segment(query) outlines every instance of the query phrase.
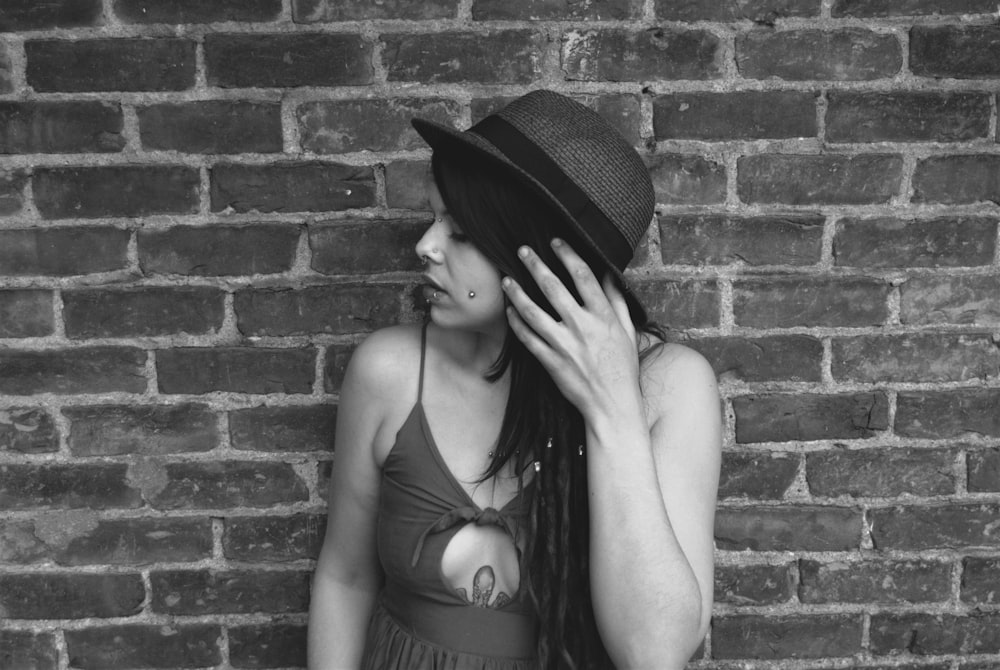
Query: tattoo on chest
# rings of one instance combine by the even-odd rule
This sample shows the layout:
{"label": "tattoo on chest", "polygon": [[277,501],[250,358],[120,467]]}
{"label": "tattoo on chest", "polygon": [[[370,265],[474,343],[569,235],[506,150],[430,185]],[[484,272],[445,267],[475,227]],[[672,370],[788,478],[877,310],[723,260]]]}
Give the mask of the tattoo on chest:
{"label": "tattoo on chest", "polygon": [[496,578],[493,568],[487,564],[478,569],[473,580],[473,592],[470,599],[465,588],[458,588],[457,591],[470,605],[487,608],[501,608],[512,600],[509,595],[501,591],[491,605],[490,601],[496,582]]}

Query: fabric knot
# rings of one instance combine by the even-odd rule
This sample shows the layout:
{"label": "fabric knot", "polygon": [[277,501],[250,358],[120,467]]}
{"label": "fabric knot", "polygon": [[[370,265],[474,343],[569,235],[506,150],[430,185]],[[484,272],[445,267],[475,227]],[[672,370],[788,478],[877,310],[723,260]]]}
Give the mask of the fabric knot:
{"label": "fabric knot", "polygon": [[500,518],[499,511],[491,507],[487,507],[477,514],[474,520],[476,524],[481,526],[496,525],[499,523]]}
{"label": "fabric knot", "polygon": [[426,539],[429,535],[442,532],[458,524],[473,522],[479,526],[498,526],[506,532],[511,538],[516,540],[515,535],[515,530],[512,526],[510,520],[500,513],[497,509],[490,507],[481,510],[473,506],[466,506],[453,509],[443,514],[435,521],[430,524],[420,535],[411,559],[411,567],[416,566],[423,548]]}

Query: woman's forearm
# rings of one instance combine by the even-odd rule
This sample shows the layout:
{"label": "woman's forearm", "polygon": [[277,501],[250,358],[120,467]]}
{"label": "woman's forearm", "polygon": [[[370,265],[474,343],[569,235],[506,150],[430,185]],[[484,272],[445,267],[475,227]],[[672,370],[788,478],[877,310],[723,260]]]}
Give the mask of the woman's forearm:
{"label": "woman's forearm", "polygon": [[308,670],[342,670],[360,668],[367,629],[377,595],[377,588],[361,585],[345,585],[318,570],[314,578],[309,617],[308,642]]}

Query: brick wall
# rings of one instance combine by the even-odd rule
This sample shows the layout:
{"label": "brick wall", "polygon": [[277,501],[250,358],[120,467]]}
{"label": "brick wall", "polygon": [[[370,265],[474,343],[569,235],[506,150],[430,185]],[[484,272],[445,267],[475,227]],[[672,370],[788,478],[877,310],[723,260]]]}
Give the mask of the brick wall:
{"label": "brick wall", "polygon": [[645,154],[658,191],[658,219],[631,272],[658,317],[708,356],[718,370],[726,403],[726,437],[717,528],[717,604],[712,632],[692,668],[899,668],[981,670],[1000,666],[1000,154],[997,131],[1000,37],[995,0],[384,0],[0,0],[0,617],[0,668],[273,668],[303,666],[309,572],[321,538],[338,384],[353,345],[373,328],[417,319],[413,243],[430,218],[419,186],[429,155],[407,123],[416,114],[465,126],[507,98],[544,85],[577,96],[607,116]]}

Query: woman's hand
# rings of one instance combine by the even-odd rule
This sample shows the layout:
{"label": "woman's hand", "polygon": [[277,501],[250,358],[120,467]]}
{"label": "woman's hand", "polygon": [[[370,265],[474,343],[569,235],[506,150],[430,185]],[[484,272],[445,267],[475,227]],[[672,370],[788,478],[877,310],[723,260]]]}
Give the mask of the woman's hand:
{"label": "woman's hand", "polygon": [[636,334],[625,299],[609,273],[600,283],[587,264],[563,241],[556,239],[551,242],[555,253],[567,269],[583,302],[579,304],[564,284],[529,247],[521,247],[517,253],[561,319],[557,321],[536,304],[511,277],[504,278],[503,286],[512,306],[507,309],[509,323],[516,336],[547,370],[562,392],[586,417],[595,418],[602,413],[616,412],[619,407],[641,407],[641,396],[638,384],[639,369]]}

